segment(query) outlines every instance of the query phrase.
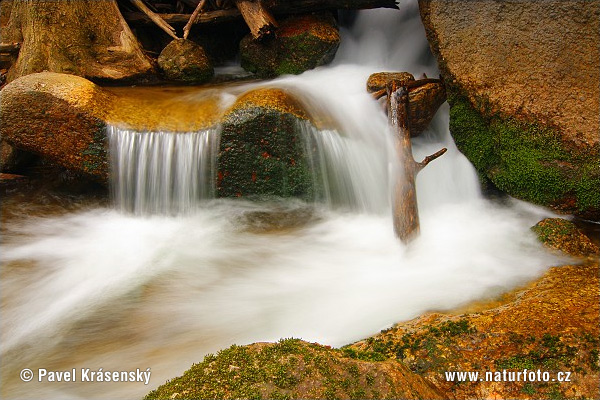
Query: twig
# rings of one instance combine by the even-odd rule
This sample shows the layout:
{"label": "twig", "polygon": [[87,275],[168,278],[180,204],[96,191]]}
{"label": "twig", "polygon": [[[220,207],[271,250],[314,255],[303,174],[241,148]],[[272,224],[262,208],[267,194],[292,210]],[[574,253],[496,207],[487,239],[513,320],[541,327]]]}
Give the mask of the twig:
{"label": "twig", "polygon": [[187,23],[184,27],[183,30],[183,39],[187,39],[193,24],[194,24],[196,20],[198,15],[204,7],[206,0],[201,0],[198,4]]}
{"label": "twig", "polygon": [[447,150],[447,148],[442,148],[442,149],[431,155],[425,157],[420,163],[416,163],[416,166],[417,172],[421,170],[426,166],[432,161],[443,155]]}
{"label": "twig", "polygon": [[174,38],[174,39],[178,39],[175,33],[175,29],[165,21],[157,14],[152,11],[144,4],[142,0],[130,0],[138,9],[144,13],[158,26],[170,36]]}

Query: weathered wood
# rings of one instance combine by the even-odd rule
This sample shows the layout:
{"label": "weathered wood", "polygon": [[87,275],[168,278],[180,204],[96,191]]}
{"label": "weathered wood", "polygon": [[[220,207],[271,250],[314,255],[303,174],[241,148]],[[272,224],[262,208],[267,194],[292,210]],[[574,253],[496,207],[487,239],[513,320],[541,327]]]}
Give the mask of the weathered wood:
{"label": "weathered wood", "polygon": [[[263,3],[274,15],[304,13],[314,11],[320,11],[330,9],[360,9],[383,8],[398,8],[395,0],[286,0],[270,0]],[[194,22],[196,24],[214,24],[233,20],[241,18],[241,12],[236,8],[207,11],[201,13]],[[123,12],[123,15],[130,24],[137,25],[148,25],[153,24],[152,20],[146,14],[137,12]],[[190,18],[190,14],[157,14],[166,22],[171,25],[182,24],[186,24]]]}
{"label": "weathered wood", "polygon": [[401,86],[395,81],[391,81],[387,88],[388,116],[389,125],[395,132],[394,148],[399,161],[400,170],[396,172],[395,183],[393,192],[392,207],[394,230],[397,237],[404,243],[408,243],[418,236],[420,229],[416,188],[416,176],[421,169],[446,152],[445,148],[427,157],[420,163],[415,162],[412,152],[409,111],[409,90],[407,86],[408,82]]}
{"label": "weathered wood", "polygon": [[153,75],[154,69],[150,60],[145,56],[139,43],[120,13],[116,0],[54,0],[50,1],[30,0],[19,0],[12,3],[10,18],[6,25],[2,27],[2,41],[6,43],[20,42],[21,46],[17,59],[11,65],[7,79],[8,83],[21,76],[43,71],[66,72],[95,80],[108,80],[143,79]]}
{"label": "weathered wood", "polygon": [[183,29],[183,39],[187,39],[188,36],[192,26],[195,22],[197,18],[198,15],[204,7],[206,3],[206,0],[201,0],[196,7]]}
{"label": "weathered wood", "polygon": [[259,40],[263,39],[266,37],[273,35],[278,25],[274,18],[269,11],[260,0],[236,0],[235,3],[242,16],[249,28],[254,39]]}
{"label": "weathered wood", "polygon": [[158,14],[149,9],[142,0],[130,0],[138,9],[148,16],[150,20],[164,31],[170,36],[175,39],[179,39],[175,33],[175,29],[168,23]]}

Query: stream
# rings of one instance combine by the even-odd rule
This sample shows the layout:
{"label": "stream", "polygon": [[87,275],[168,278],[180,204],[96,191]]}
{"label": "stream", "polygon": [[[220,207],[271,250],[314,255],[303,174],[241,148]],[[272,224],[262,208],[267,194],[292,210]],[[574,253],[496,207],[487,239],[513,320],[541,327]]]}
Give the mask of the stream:
{"label": "stream", "polygon": [[[262,83],[243,83],[222,88],[225,104],[242,91],[263,85],[285,88],[302,98],[309,107],[333,120],[335,128],[317,133],[325,167],[314,173],[329,183],[326,197],[315,202],[277,199],[260,203],[237,199],[215,199],[205,186],[191,187],[182,182],[201,182],[210,166],[212,131],[175,139],[154,133],[141,150],[130,151],[135,133],[124,134],[116,127],[112,134],[113,163],[140,171],[139,155],[154,151],[156,145],[180,148],[189,161],[169,173],[182,177],[175,191],[160,186],[155,173],[134,180],[144,189],[133,189],[129,173],[116,174],[112,202],[108,205],[85,197],[64,199],[52,205],[36,205],[37,196],[20,202],[3,201],[1,292],[2,321],[0,378],[2,399],[108,399],[141,398],[152,389],[183,372],[205,355],[230,346],[293,337],[333,346],[342,346],[429,311],[450,309],[478,300],[489,299],[535,278],[560,261],[545,251],[528,228],[551,212],[513,199],[495,202],[482,197],[475,169],[456,148],[448,130],[448,106],[441,107],[429,130],[412,142],[416,160],[447,146],[449,152],[422,171],[417,181],[422,234],[407,248],[394,237],[390,207],[389,172],[394,166],[386,115],[364,88],[371,72],[401,71],[438,76],[418,15],[416,2],[397,11],[385,10],[361,11],[351,30],[342,29],[342,44],[332,65]],[[94,371],[130,371],[151,369],[150,382],[81,382],[37,382],[22,382],[18,374],[25,368],[59,371],[88,368]],[[196,95],[187,88],[186,97]]]}

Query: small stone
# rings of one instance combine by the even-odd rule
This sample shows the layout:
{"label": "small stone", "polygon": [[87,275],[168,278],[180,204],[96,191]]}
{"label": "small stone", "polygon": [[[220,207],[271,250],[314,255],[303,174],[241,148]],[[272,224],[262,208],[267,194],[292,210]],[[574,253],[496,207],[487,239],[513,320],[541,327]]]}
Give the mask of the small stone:
{"label": "small stone", "polygon": [[212,63],[201,46],[189,40],[177,39],[171,42],[163,49],[158,58],[158,63],[166,78],[170,80],[191,83],[191,82],[198,83],[205,82],[212,78],[214,74],[214,69]]}

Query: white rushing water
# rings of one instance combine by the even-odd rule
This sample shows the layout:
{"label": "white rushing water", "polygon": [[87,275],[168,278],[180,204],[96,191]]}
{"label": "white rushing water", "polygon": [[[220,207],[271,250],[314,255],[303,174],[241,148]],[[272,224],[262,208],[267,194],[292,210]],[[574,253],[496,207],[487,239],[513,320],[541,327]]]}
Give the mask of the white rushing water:
{"label": "white rushing water", "polygon": [[[394,238],[389,207],[388,172],[393,162],[386,117],[381,108],[364,90],[369,73],[395,69],[436,76],[415,6],[402,4],[403,11],[378,10],[361,13],[351,33],[346,31],[334,65],[291,77],[282,77],[267,84],[293,89],[311,108],[329,114],[336,122],[339,130],[321,132],[320,175],[333,182],[323,204],[314,206],[291,200],[260,204],[231,200],[209,200],[210,187],[181,185],[168,174],[184,175],[197,183],[211,169],[209,133],[154,138],[160,142],[155,156],[144,165],[130,157],[117,161],[117,171],[135,171],[139,175],[118,181],[138,182],[135,190],[130,186],[117,189],[125,210],[139,210],[142,216],[113,209],[102,208],[10,221],[2,245],[2,398],[137,398],[200,361],[205,354],[231,345],[273,340],[291,336],[335,346],[346,344],[429,310],[445,310],[474,300],[492,297],[537,276],[557,261],[542,250],[529,230],[546,212],[519,202],[496,205],[481,197],[475,171],[454,145],[448,132],[448,107],[443,105],[430,130],[414,141],[415,159],[448,146],[448,153],[425,168],[417,180],[422,235],[407,248]],[[83,367],[108,371],[152,370],[151,383],[56,383],[20,382],[19,373],[24,368],[66,370]],[[121,154],[145,147],[135,132],[120,132]],[[156,161],[167,156],[178,140],[187,142],[188,154],[170,159],[171,170]],[[172,190],[186,201],[173,205]],[[133,201],[132,190],[143,194]],[[172,211],[187,213],[170,217]]]}

